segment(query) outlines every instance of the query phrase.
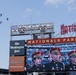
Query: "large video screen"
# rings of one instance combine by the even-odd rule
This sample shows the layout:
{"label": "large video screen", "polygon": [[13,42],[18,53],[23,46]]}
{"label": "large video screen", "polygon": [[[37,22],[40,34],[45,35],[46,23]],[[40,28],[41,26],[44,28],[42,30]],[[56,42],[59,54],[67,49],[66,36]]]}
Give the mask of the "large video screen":
{"label": "large video screen", "polygon": [[30,71],[28,72],[34,71],[32,72],[36,71],[34,72],[38,71],[36,72],[42,72],[51,71],[49,72],[54,71],[66,71],[64,70],[71,71],[76,71],[76,43],[74,42],[75,43],[71,42],[73,43],[64,43],[52,44],[38,45],[32,45],[31,47],[31,45],[27,47],[26,52],[26,71]]}

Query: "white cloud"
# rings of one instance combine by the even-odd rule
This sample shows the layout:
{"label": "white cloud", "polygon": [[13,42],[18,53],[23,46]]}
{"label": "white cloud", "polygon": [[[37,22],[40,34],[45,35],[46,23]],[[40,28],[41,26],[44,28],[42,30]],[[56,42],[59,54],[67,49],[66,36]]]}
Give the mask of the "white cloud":
{"label": "white cloud", "polygon": [[62,3],[66,0],[45,0],[45,4],[52,4],[57,5]]}
{"label": "white cloud", "polygon": [[40,12],[34,9],[28,8],[25,10],[25,13],[30,14],[36,14],[38,17],[40,14]]}
{"label": "white cloud", "polygon": [[39,16],[40,16],[40,12],[38,11],[36,11],[36,15]]}
{"label": "white cloud", "polygon": [[74,3],[76,1],[74,0],[68,0],[67,3],[70,4]]}
{"label": "white cloud", "polygon": [[36,16],[40,16],[41,13],[37,10],[35,9],[27,8],[24,12],[24,13],[23,17],[26,18],[33,15],[34,14]]}
{"label": "white cloud", "polygon": [[75,0],[71,0],[67,1],[68,12],[69,11],[71,11],[76,10],[76,7]]}
{"label": "white cloud", "polygon": [[30,15],[32,14],[33,10],[33,9],[28,7],[24,12],[24,13],[23,17],[26,18]]}
{"label": "white cloud", "polygon": [[76,7],[75,0],[45,0],[45,5],[49,5],[48,4],[57,6],[64,5],[66,6],[69,11],[76,10]]}
{"label": "white cloud", "polygon": [[31,13],[33,10],[34,9],[28,8],[26,10],[27,13]]}
{"label": "white cloud", "polygon": [[76,5],[75,7],[73,6],[74,7],[69,6],[68,9],[69,12],[75,10],[76,10]]}

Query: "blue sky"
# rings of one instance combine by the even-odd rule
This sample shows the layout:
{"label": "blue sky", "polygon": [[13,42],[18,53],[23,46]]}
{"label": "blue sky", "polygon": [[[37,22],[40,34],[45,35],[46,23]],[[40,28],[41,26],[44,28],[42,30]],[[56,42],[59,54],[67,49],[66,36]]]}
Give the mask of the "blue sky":
{"label": "blue sky", "polygon": [[[41,23],[54,22],[54,29],[56,33],[55,34],[59,33],[60,31],[60,25],[64,23],[66,25],[70,25],[76,22],[76,0],[0,0],[0,13],[2,13],[2,16],[0,17],[0,21],[2,21],[2,24],[0,24],[0,68],[7,68],[8,70],[9,66],[9,49],[10,43],[9,45],[10,41],[10,26],[13,25],[29,24],[32,23],[32,24]],[[24,39],[22,40],[26,39],[25,40],[29,38],[27,37],[31,38],[28,36],[23,37],[25,36],[21,37],[13,37],[13,41],[15,39]],[[9,18],[8,22],[7,20],[6,17],[7,18]]]}

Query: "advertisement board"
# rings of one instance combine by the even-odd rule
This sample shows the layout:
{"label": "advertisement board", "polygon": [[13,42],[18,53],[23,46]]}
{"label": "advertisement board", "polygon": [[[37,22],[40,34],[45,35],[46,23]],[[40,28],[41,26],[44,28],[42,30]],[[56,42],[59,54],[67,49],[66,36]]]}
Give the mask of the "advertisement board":
{"label": "advertisement board", "polygon": [[24,71],[24,67],[25,63],[24,65],[25,57],[23,56],[14,56],[10,57],[9,67],[9,71],[12,72],[19,72]]}
{"label": "advertisement board", "polygon": [[[76,37],[69,37],[65,38],[53,38],[49,39],[51,38],[45,39],[31,40],[27,40],[27,42],[26,42],[28,46],[26,52],[26,66],[27,64],[26,69],[28,71],[40,71],[38,72],[51,71],[49,72],[54,71],[76,71]],[[72,63],[74,64],[69,64]],[[62,66],[64,67],[59,67]],[[56,53],[55,51],[56,49]],[[50,56],[51,54],[51,58]],[[51,66],[50,64],[51,62]],[[55,61],[56,60],[58,61]]]}
{"label": "advertisement board", "polygon": [[33,45],[46,44],[50,44],[63,43],[69,43],[76,42],[76,37],[65,37],[61,38],[47,38],[43,39],[31,40],[27,40],[26,43],[28,45]]}
{"label": "advertisement board", "polygon": [[10,41],[10,56],[11,56],[24,55],[25,55],[25,40],[12,40],[14,41]]}

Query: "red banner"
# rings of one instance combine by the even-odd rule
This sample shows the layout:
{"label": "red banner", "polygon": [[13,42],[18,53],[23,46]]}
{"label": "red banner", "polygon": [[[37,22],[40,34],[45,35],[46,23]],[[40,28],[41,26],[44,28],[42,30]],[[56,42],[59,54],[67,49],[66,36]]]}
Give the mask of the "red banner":
{"label": "red banner", "polygon": [[24,71],[24,56],[12,56],[11,58],[10,56],[10,60],[9,71],[12,72],[17,72]]}
{"label": "red banner", "polygon": [[52,44],[61,43],[65,43],[76,42],[76,37],[67,37],[63,38],[49,38],[43,39],[31,40],[27,40],[26,43],[27,45],[31,45],[44,44]]}

